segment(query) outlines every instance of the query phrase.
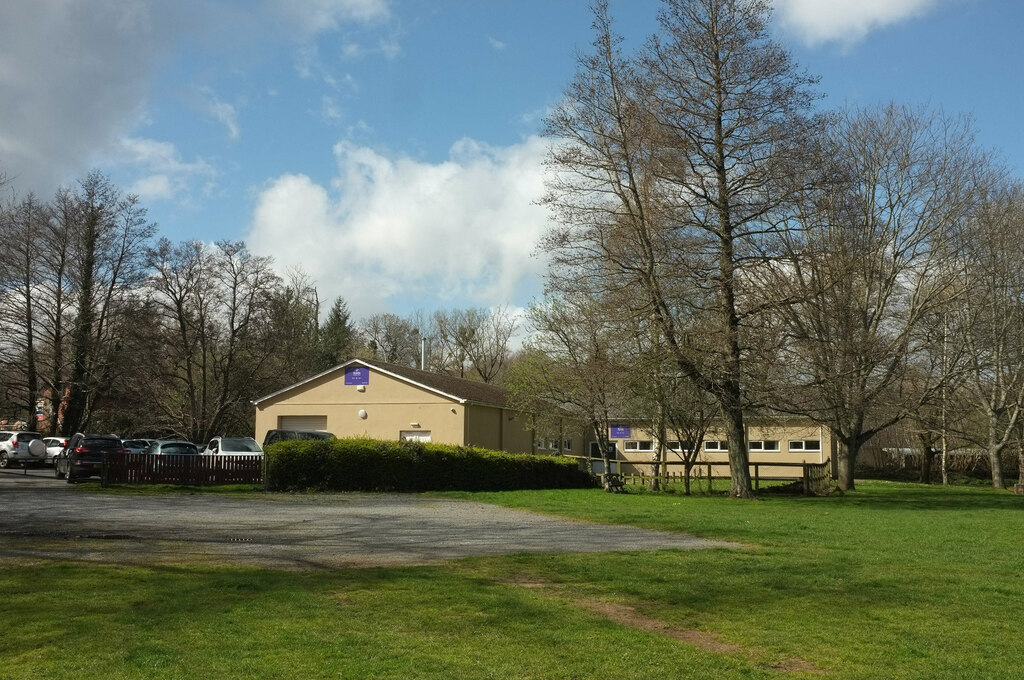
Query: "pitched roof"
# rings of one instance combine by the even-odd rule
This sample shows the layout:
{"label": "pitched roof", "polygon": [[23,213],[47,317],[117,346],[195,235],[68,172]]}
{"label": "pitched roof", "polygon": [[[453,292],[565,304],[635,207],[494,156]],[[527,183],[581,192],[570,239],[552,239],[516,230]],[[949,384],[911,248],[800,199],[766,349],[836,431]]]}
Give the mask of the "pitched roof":
{"label": "pitched roof", "polygon": [[500,406],[506,405],[506,394],[504,388],[481,382],[417,369],[395,364],[391,364],[374,360],[353,360],[419,385],[463,400]]}
{"label": "pitched roof", "polygon": [[317,379],[339,371],[353,364],[360,364],[407,382],[461,402],[471,402],[497,406],[505,406],[507,402],[505,390],[500,387],[480,382],[369,359],[353,359],[299,382],[295,383],[273,393],[254,400],[254,404],[260,403]]}

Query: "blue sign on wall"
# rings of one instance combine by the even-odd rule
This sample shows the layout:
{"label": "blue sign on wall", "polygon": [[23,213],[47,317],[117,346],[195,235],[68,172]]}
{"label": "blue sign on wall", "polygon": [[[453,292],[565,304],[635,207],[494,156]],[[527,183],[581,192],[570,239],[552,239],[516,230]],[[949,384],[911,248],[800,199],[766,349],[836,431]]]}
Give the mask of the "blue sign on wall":
{"label": "blue sign on wall", "polygon": [[351,366],[345,368],[345,374],[344,385],[368,385],[369,381],[369,368],[358,366]]}
{"label": "blue sign on wall", "polygon": [[610,425],[610,439],[627,439],[631,437],[631,428],[627,425]]}

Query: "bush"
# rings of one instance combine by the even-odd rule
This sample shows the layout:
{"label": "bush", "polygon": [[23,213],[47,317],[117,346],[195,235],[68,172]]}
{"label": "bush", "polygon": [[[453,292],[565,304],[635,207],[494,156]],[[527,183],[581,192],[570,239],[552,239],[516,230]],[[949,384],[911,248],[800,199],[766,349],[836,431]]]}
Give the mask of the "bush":
{"label": "bush", "polygon": [[438,490],[483,491],[553,488],[584,488],[597,486],[596,479],[580,469],[573,459],[527,454],[511,454],[470,447],[429,443],[388,441],[358,438],[313,441],[282,441],[267,447],[267,485],[270,490],[394,491],[408,492]]}

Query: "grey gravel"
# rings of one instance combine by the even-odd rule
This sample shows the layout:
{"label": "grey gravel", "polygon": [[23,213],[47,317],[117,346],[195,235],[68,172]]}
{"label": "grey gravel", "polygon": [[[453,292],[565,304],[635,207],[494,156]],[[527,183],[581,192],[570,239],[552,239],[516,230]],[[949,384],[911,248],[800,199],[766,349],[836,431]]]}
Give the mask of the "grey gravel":
{"label": "grey gravel", "polygon": [[206,494],[170,494],[154,496],[93,493],[53,478],[51,470],[42,469],[23,474],[19,471],[0,471],[0,563],[15,558],[51,558],[121,563],[223,562],[289,568],[357,567],[431,564],[464,557],[532,553],[581,553],[670,549],[731,548],[739,545],[680,534],[570,520],[480,503],[401,494],[270,494],[253,498]]}

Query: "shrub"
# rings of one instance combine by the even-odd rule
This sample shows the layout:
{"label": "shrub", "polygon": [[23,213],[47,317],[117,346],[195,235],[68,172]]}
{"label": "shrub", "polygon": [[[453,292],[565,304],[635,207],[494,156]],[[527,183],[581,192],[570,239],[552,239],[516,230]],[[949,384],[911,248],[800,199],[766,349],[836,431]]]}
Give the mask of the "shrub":
{"label": "shrub", "polygon": [[562,457],[504,453],[471,447],[429,443],[388,441],[359,438],[304,441],[294,440],[275,443],[267,448],[267,487],[272,490],[393,491],[459,490],[464,491],[484,491],[553,488],[583,488],[597,486],[595,478],[580,469],[574,460]]}

